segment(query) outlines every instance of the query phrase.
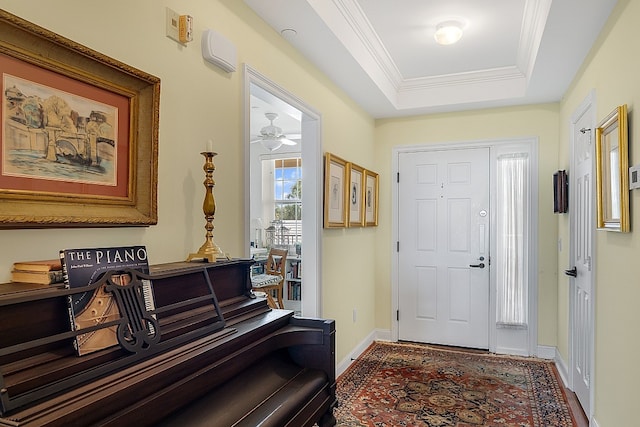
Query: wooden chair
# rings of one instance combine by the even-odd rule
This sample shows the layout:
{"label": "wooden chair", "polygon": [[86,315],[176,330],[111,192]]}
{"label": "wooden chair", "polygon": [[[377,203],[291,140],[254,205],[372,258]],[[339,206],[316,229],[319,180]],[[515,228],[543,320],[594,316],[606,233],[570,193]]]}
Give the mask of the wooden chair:
{"label": "wooden chair", "polygon": [[[270,307],[284,309],[284,304],[282,299],[284,282],[286,273],[286,266],[287,250],[279,249],[271,249],[268,254],[267,260],[265,266],[265,273],[252,277],[252,291],[264,292],[267,296],[267,300]],[[276,294],[277,306],[272,295],[273,290]]]}

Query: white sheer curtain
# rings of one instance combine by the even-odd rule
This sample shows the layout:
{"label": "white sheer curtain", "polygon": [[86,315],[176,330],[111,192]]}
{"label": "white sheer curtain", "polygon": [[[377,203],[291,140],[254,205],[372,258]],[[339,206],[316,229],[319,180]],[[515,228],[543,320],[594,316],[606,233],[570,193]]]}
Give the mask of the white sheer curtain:
{"label": "white sheer curtain", "polygon": [[527,233],[526,226],[527,204],[529,187],[528,178],[529,158],[526,153],[498,156],[497,179],[497,263],[497,320],[498,326],[507,327],[526,327],[528,318],[527,309],[527,259],[526,246]]}

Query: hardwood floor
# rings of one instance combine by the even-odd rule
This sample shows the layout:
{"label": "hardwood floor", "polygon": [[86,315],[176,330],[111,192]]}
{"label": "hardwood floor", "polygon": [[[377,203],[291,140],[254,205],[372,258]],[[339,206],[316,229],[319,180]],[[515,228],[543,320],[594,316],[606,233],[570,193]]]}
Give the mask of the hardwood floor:
{"label": "hardwood floor", "polygon": [[578,400],[576,395],[570,390],[565,387],[564,389],[566,394],[570,409],[573,415],[576,422],[576,427],[588,427],[589,423],[587,417],[584,412]]}

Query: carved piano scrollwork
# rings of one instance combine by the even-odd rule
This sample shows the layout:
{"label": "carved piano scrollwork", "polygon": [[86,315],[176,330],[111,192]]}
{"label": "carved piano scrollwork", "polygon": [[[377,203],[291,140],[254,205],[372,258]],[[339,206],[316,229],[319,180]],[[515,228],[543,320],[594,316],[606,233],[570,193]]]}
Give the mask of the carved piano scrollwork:
{"label": "carved piano scrollwork", "polygon": [[121,271],[109,271],[103,279],[105,283],[104,289],[113,296],[121,316],[116,332],[118,343],[129,352],[136,353],[150,348],[160,341],[160,328],[154,312],[153,296],[151,288],[150,277],[135,270],[128,269]]}

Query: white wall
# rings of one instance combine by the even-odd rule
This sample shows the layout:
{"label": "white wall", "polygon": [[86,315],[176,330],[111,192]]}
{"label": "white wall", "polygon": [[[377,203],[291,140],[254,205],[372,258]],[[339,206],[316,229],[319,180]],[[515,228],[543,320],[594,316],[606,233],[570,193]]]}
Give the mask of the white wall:
{"label": "white wall", "polygon": [[[595,326],[595,371],[593,377],[595,393],[594,415],[599,427],[627,426],[638,425],[636,410],[640,378],[638,329],[640,325],[638,306],[640,299],[640,264],[638,260],[640,247],[640,192],[635,190],[630,193],[631,211],[631,233],[597,231],[595,237]],[[638,76],[640,60],[635,47],[640,39],[640,2],[633,0],[620,0],[561,104],[559,160],[561,169],[569,168],[570,143],[569,138],[569,125],[571,116],[590,91],[594,89],[597,108],[596,117],[598,122],[603,120],[616,106],[627,103],[629,112],[629,166],[640,163],[638,106],[640,102],[640,80]],[[558,324],[559,348],[564,359],[568,360],[569,343],[568,338],[568,279],[560,273],[558,279],[559,319]],[[559,220],[559,238],[568,243],[569,219],[563,215]],[[559,270],[569,265],[569,252],[565,250],[559,254]]]}
{"label": "white wall", "polygon": [[[374,121],[238,0],[137,0],[115,0],[99,4],[77,0],[0,0],[0,7],[119,60],[161,78],[159,181],[159,225],[147,228],[127,228],[52,230],[0,230],[0,281],[8,281],[13,261],[54,257],[62,247],[146,244],[153,263],[181,260],[201,245],[205,234],[201,209],[203,194],[202,150],[207,139],[214,139],[217,153],[215,241],[234,257],[244,253],[242,104],[243,83],[240,73],[227,74],[201,60],[198,38],[184,48],[164,36],[165,7],[194,16],[196,35],[206,26],[222,33],[238,47],[239,63],[245,62],[312,106],[322,115],[322,149],[380,173],[380,227],[328,230],[323,231],[323,316],[337,319],[337,360],[341,360],[375,330],[390,330],[391,182],[391,146],[525,136],[540,137],[539,344],[557,347],[567,357],[567,280],[559,274],[568,262],[568,253],[557,254],[557,235],[567,241],[568,218],[552,215],[551,176],[554,170],[568,168],[568,125],[571,114],[593,87],[596,91],[599,119],[616,106],[627,102],[630,113],[630,164],[640,164],[640,153],[635,142],[640,121],[634,119],[636,102],[640,102],[640,58],[632,48],[640,37],[640,1],[620,0],[609,22],[562,104],[555,104]],[[640,372],[636,360],[639,352],[637,303],[640,299],[640,264],[636,260],[640,249],[638,191],[631,193],[632,232],[625,235],[601,232],[597,235],[596,379],[596,417],[601,427],[633,425]]]}

